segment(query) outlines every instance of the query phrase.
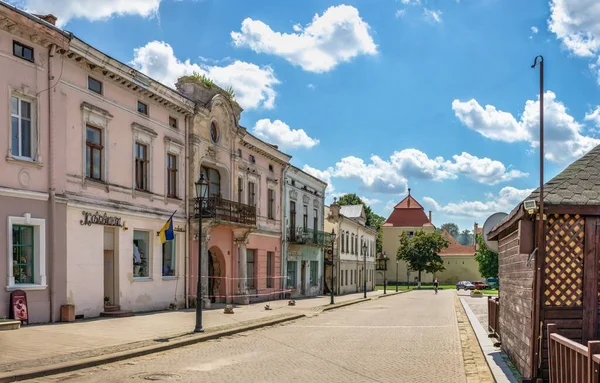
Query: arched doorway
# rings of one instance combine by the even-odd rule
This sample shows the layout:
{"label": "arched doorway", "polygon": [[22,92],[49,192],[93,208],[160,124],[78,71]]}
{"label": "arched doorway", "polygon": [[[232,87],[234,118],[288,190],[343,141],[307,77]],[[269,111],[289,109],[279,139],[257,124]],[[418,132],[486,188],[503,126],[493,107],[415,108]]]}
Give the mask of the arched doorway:
{"label": "arched doorway", "polygon": [[226,289],[224,277],[226,273],[225,268],[225,262],[222,253],[218,247],[212,246],[208,252],[209,257],[208,260],[208,274],[209,278],[208,283],[208,294],[212,303],[222,303],[226,302]]}

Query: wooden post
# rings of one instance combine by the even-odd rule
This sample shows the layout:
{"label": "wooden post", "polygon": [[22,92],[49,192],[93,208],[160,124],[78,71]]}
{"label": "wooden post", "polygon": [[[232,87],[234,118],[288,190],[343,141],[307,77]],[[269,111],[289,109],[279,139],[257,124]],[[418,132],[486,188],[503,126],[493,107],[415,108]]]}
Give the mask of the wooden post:
{"label": "wooden post", "polygon": [[587,369],[587,383],[598,383],[598,371],[592,357],[596,354],[600,354],[600,341],[595,340],[588,342]]}
{"label": "wooden post", "polygon": [[550,383],[559,383],[558,366],[554,365],[559,362],[553,346],[553,342],[551,336],[551,334],[557,333],[557,328],[556,324],[547,324],[548,350],[549,375]]}

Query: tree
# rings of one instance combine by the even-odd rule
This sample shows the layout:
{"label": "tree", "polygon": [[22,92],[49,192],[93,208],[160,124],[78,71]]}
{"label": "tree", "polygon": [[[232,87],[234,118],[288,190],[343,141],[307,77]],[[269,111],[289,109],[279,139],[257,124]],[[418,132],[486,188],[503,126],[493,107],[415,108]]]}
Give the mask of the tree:
{"label": "tree", "polygon": [[457,239],[460,244],[465,245],[473,245],[473,236],[471,232],[467,229],[466,229],[462,231]]}
{"label": "tree", "polygon": [[427,273],[435,273],[445,270],[444,262],[439,255],[440,250],[449,247],[449,241],[438,232],[427,233],[423,231],[419,231],[411,238],[404,232],[400,237],[400,241],[397,253],[397,259],[405,261],[409,269],[418,272],[419,289],[421,285],[421,274],[424,270]]}
{"label": "tree", "polygon": [[478,234],[477,237],[478,247],[475,254],[475,259],[479,265],[479,271],[481,275],[485,278],[498,278],[498,254],[488,249],[483,239],[482,235]]}
{"label": "tree", "polygon": [[441,229],[444,229],[451,235],[456,239],[458,240],[459,232],[459,226],[454,223],[446,223],[441,226]]}
{"label": "tree", "polygon": [[355,205],[363,204],[366,216],[366,225],[371,227],[376,228],[378,234],[376,242],[376,251],[381,254],[382,250],[382,229],[381,227],[386,218],[380,216],[373,212],[369,205],[366,204],[359,196],[354,193],[346,194],[340,197],[337,202],[340,206]]}

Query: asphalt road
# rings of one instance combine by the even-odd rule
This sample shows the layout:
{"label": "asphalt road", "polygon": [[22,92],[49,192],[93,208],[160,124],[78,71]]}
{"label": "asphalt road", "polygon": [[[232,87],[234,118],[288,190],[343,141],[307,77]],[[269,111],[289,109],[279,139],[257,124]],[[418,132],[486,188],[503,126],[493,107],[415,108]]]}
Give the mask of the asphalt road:
{"label": "asphalt road", "polygon": [[453,291],[441,291],[437,296],[431,291],[415,291],[342,308],[274,327],[266,328],[170,351],[65,374],[32,380],[29,382],[131,382],[154,381],[187,382],[344,382],[465,382],[459,336],[456,322]]}

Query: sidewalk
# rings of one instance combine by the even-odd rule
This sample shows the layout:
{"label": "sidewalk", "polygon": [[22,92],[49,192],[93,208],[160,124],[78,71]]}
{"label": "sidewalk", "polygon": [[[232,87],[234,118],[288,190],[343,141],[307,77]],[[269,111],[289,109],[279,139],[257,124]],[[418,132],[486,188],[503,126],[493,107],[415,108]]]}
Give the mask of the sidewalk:
{"label": "sidewalk", "polygon": [[[38,367],[109,354],[140,348],[189,334],[193,331],[195,323],[195,310],[186,310],[141,314],[132,317],[111,319],[102,318],[78,321],[71,323],[64,323],[24,326],[17,330],[0,332],[0,349],[5,350],[0,357],[0,372],[8,372],[33,367]],[[238,327],[249,326],[265,320],[291,317],[298,314],[310,316],[320,313],[330,302],[329,295],[312,298],[298,299],[295,306],[288,306],[288,300],[278,300],[253,304],[246,306],[234,306],[234,314],[224,314],[222,307],[203,311],[203,327],[207,333]],[[363,292],[334,297],[336,305],[342,303],[348,303],[363,299]],[[383,291],[374,291],[367,294],[368,298],[374,298],[383,295]],[[269,304],[272,310],[264,310],[265,304]]]}

